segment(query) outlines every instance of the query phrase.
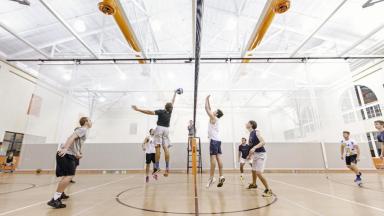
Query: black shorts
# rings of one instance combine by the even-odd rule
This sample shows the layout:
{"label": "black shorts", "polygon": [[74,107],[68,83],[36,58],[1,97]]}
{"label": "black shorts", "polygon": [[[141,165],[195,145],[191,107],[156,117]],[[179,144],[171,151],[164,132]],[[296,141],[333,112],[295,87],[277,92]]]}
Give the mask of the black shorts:
{"label": "black shorts", "polygon": [[210,155],[213,155],[222,154],[221,145],[221,141],[211,140],[210,141]]}
{"label": "black shorts", "polygon": [[146,156],[146,164],[150,164],[151,162],[154,163],[155,163],[155,153],[147,153]]}
{"label": "black shorts", "polygon": [[67,154],[63,157],[59,156],[57,152],[56,157],[56,175],[57,177],[68,176],[73,176],[75,175],[76,167],[76,157],[72,155]]}
{"label": "black shorts", "polygon": [[349,155],[351,156],[347,156],[345,157],[346,165],[351,165],[353,162],[353,164],[357,164],[357,155]]}

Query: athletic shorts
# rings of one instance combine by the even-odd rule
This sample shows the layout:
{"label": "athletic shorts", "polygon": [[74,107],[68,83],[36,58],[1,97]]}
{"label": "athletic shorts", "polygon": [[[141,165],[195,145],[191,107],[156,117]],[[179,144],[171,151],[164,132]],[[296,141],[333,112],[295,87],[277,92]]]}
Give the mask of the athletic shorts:
{"label": "athletic shorts", "polygon": [[212,140],[211,138],[210,143],[210,155],[215,155],[222,154],[221,145],[221,141]]}
{"label": "athletic shorts", "polygon": [[56,175],[57,177],[68,176],[73,176],[75,175],[76,167],[76,157],[72,155],[68,154],[67,154],[63,157],[59,156],[57,152],[56,157]]}
{"label": "athletic shorts", "polygon": [[347,156],[345,157],[346,165],[357,164],[357,156],[356,154],[354,155]]}
{"label": "athletic shorts", "polygon": [[160,144],[164,146],[168,146],[170,144],[169,133],[169,127],[157,126],[155,130],[155,135],[154,139],[155,145],[159,145]]}
{"label": "athletic shorts", "polygon": [[154,163],[155,163],[155,153],[147,153],[146,156],[146,164],[150,164],[151,162]]}
{"label": "athletic shorts", "polygon": [[255,152],[253,156],[252,169],[253,171],[264,172],[265,164],[266,164],[267,154],[264,152]]}
{"label": "athletic shorts", "polygon": [[240,158],[240,164],[246,164],[247,163],[252,164],[252,159],[248,159]]}

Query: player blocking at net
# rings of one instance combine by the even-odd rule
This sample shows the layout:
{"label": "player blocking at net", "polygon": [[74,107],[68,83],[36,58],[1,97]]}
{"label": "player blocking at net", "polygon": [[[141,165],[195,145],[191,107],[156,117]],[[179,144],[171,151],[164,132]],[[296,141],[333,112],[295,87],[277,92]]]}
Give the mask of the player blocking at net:
{"label": "player blocking at net", "polygon": [[223,112],[219,109],[215,110],[217,111],[212,111],[209,99],[210,99],[210,95],[209,94],[206,98],[205,105],[205,110],[209,117],[208,132],[208,137],[210,141],[210,176],[209,180],[207,184],[207,188],[208,188],[213,184],[214,184],[216,180],[214,177],[216,162],[217,162],[219,170],[219,182],[217,186],[218,187],[222,187],[224,183],[225,179],[223,175],[223,165],[221,157],[222,153],[221,146],[221,139],[219,131],[219,119],[223,116]]}
{"label": "player blocking at net", "polygon": [[169,147],[171,147],[169,136],[169,132],[170,122],[177,93],[178,94],[182,94],[184,89],[180,88],[174,92],[171,102],[166,103],[164,109],[155,110],[155,111],[141,109],[134,105],[132,105],[132,109],[139,112],[149,115],[158,115],[157,126],[155,130],[154,141],[156,146],[155,161],[155,167],[157,174],[160,170],[159,162],[160,160],[160,148],[162,145],[165,154],[166,170],[164,174],[165,177],[168,177],[169,173],[169,162],[170,160]]}

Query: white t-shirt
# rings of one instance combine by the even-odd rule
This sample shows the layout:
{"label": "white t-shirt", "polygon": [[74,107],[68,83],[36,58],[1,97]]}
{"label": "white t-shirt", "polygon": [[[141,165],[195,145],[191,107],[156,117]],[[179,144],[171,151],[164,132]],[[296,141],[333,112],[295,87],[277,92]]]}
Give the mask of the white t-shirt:
{"label": "white t-shirt", "polygon": [[145,153],[147,154],[156,153],[155,147],[154,138],[153,136],[148,136],[147,138],[148,140],[146,144],[145,142]]}
{"label": "white t-shirt", "polygon": [[217,118],[214,124],[212,124],[209,120],[208,131],[208,138],[212,140],[219,141],[221,141],[220,136],[219,129],[219,125],[218,120]]}
{"label": "white t-shirt", "polygon": [[354,147],[358,144],[353,140],[351,139],[347,140],[344,140],[344,138],[341,142],[342,146],[343,145],[345,149],[345,154],[346,156],[355,155],[357,154],[357,149]]}

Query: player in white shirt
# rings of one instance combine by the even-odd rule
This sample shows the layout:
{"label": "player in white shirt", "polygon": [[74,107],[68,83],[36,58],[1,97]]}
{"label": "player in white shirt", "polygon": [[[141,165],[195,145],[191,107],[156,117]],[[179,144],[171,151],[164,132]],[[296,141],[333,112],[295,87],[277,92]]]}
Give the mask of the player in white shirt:
{"label": "player in white shirt", "polygon": [[361,176],[362,175],[357,166],[357,163],[360,159],[360,150],[358,145],[354,140],[350,139],[350,132],[348,131],[343,131],[343,139],[341,142],[341,158],[343,161],[345,157],[346,166],[357,175],[356,176],[355,182],[360,186],[362,181]]}
{"label": "player in white shirt", "polygon": [[150,166],[151,162],[152,162],[154,169],[153,174],[152,174],[154,179],[157,180],[157,176],[156,172],[157,170],[155,166],[155,161],[156,151],[154,139],[154,129],[150,129],[149,134],[144,140],[143,144],[142,145],[143,151],[145,151],[146,157],[146,183],[150,182],[149,181],[149,174]]}

